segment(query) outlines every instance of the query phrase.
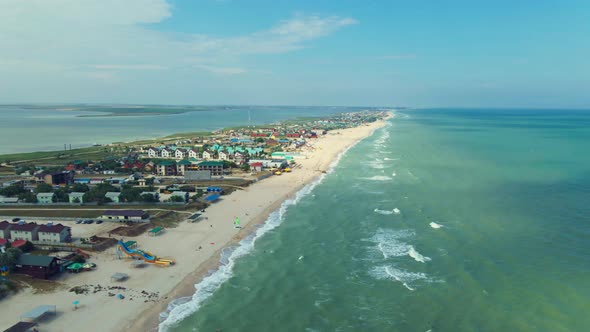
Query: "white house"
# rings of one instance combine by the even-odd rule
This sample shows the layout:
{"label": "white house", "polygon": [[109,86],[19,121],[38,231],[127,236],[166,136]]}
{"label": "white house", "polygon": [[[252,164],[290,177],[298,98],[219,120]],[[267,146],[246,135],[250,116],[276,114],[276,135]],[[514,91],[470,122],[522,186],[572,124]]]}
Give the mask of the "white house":
{"label": "white house", "polygon": [[191,150],[188,150],[188,156],[189,158],[193,158],[198,159],[199,154],[197,150],[193,149],[189,149]]}
{"label": "white house", "polygon": [[218,154],[220,160],[228,160],[229,158],[229,153],[224,151],[219,151]]}
{"label": "white house", "polygon": [[32,223],[20,223],[15,225],[13,224],[10,229],[10,236],[12,241],[20,239],[30,241],[36,241],[38,238],[38,230],[39,226],[35,223],[31,222]]}
{"label": "white house", "polygon": [[213,159],[213,153],[210,151],[205,150],[203,153],[203,159],[208,160]]}
{"label": "white house", "polygon": [[185,149],[176,149],[174,153],[176,159],[180,160],[185,158],[187,154]]}
{"label": "white house", "polygon": [[120,197],[121,193],[119,192],[108,192],[105,194],[105,198],[109,198],[113,203],[119,203],[120,201]]}
{"label": "white house", "polygon": [[45,225],[40,225],[38,229],[38,237],[39,241],[52,243],[56,243],[71,242],[71,228],[60,224],[54,225],[49,224]]}
{"label": "white house", "polygon": [[83,198],[83,197],[85,193],[83,192],[73,192],[69,194],[69,202],[71,203],[75,203],[80,204],[84,203]]}
{"label": "white house", "polygon": [[157,157],[158,155],[158,149],[151,147],[147,150],[148,157],[153,158]]}
{"label": "white house", "polygon": [[103,213],[103,215],[99,218],[103,220],[124,222],[128,221],[133,222],[149,222],[149,214],[142,210],[108,210]]}
{"label": "white house", "polygon": [[165,148],[160,151],[160,156],[163,158],[169,158],[171,154],[171,150],[170,150],[166,148]]}

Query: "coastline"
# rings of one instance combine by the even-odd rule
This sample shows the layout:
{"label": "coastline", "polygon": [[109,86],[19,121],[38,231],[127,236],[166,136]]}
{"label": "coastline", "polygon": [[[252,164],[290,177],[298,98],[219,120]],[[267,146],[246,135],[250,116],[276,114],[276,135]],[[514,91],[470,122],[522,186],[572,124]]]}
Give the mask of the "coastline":
{"label": "coastline", "polygon": [[[158,331],[161,322],[160,314],[168,310],[170,303],[170,299],[176,300],[193,296],[197,286],[201,283],[206,276],[210,274],[213,270],[217,270],[221,266],[220,257],[223,249],[220,249],[205,262],[194,271],[183,279],[171,292],[167,294],[168,301],[161,301],[155,304],[150,308],[144,311],[136,321],[126,329],[133,331]],[[243,230],[242,234],[226,244],[226,247],[236,245],[243,239],[251,235],[263,224],[268,221],[272,212],[277,211],[284,204],[286,200],[292,197],[309,185],[317,181],[328,172],[335,167],[343,155],[350,149],[364,139],[372,136],[375,131],[385,126],[387,121],[392,117],[391,113],[387,118],[376,123],[372,124],[372,130],[366,135],[357,139],[353,142],[344,146],[337,150],[334,157],[328,165],[317,174],[303,183],[294,187],[252,220]]]}
{"label": "coastline", "polygon": [[[235,245],[255,232],[259,227],[263,227],[271,214],[281,208],[285,201],[291,198],[304,187],[321,177],[342,153],[386,124],[386,119],[357,127],[330,132],[314,142],[314,151],[307,152],[307,159],[296,160],[301,167],[288,174],[272,177],[256,183],[244,190],[234,192],[208,208],[205,214],[209,219],[194,224],[185,222],[158,237],[149,237],[145,234],[135,238],[143,248],[165,257],[171,257],[177,261],[176,266],[165,268],[151,266],[138,270],[129,268],[124,261],[113,258],[114,248],[92,256],[94,261],[98,263],[99,268],[94,272],[64,276],[62,288],[45,294],[33,294],[25,290],[0,303],[0,311],[7,325],[11,319],[39,304],[54,304],[58,306],[58,317],[41,325],[43,331],[61,331],[65,329],[81,329],[88,326],[101,326],[102,331],[157,331],[160,313],[164,312],[170,302],[176,299],[194,295],[195,285],[202,281],[212,270],[219,270],[222,249]],[[121,301],[101,293],[78,295],[69,292],[70,287],[100,284],[124,286],[129,298]],[[124,272],[130,275],[130,279],[121,284],[106,283],[113,272]],[[133,294],[140,291],[158,292],[157,300],[141,302],[144,298],[135,297],[139,301],[133,301]],[[236,215],[240,216],[244,228],[235,229],[232,222]],[[70,309],[73,299],[81,301],[83,305],[74,312]]]}

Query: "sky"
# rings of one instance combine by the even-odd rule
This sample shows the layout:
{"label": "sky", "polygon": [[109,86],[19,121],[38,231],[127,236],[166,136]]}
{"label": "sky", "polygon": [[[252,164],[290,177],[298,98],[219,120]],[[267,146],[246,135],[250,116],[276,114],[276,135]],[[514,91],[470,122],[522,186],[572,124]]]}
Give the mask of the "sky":
{"label": "sky", "polygon": [[332,105],[353,106],[590,108],[590,1],[501,0],[491,1],[463,0],[388,0],[259,0],[0,0],[0,103],[98,103],[232,105]]}

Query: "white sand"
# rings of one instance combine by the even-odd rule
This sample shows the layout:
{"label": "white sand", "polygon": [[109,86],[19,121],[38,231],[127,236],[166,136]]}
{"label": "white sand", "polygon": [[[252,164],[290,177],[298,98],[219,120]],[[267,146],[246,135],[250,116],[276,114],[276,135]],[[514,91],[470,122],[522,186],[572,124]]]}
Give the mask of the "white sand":
{"label": "white sand", "polygon": [[[176,260],[176,265],[169,267],[161,267],[147,264],[144,268],[132,268],[130,259],[116,259],[114,247],[93,256],[88,260],[99,265],[95,271],[76,274],[65,274],[57,280],[63,285],[58,290],[43,294],[34,294],[30,291],[23,291],[0,302],[0,328],[5,329],[18,321],[19,315],[41,304],[57,305],[57,317],[40,322],[39,331],[141,331],[156,330],[158,315],[172,299],[193,294],[195,282],[210,268],[214,268],[219,259],[219,251],[248,234],[255,224],[263,222],[284,200],[325,171],[339,153],[370,134],[376,129],[382,126],[384,122],[377,122],[356,128],[331,132],[325,136],[313,141],[314,149],[306,153],[307,159],[300,158],[295,161],[302,166],[292,172],[266,179],[243,190],[236,191],[209,207],[204,215],[209,218],[196,223],[182,222],[178,227],[166,229],[164,233],[156,237],[150,237],[145,234],[138,237],[124,239],[137,241],[140,248],[162,257],[168,257]],[[84,285],[123,286],[125,291],[117,290],[111,292],[127,296],[124,300],[108,296],[105,291],[83,295],[77,295],[68,291],[71,287]],[[110,276],[116,272],[124,272],[130,276],[128,280],[120,283],[110,281]],[[144,291],[151,293],[159,292],[159,300],[145,303],[146,297],[139,292]],[[233,221],[237,215],[240,219],[243,229],[234,228]],[[79,299],[81,306],[75,311],[71,303]]]}

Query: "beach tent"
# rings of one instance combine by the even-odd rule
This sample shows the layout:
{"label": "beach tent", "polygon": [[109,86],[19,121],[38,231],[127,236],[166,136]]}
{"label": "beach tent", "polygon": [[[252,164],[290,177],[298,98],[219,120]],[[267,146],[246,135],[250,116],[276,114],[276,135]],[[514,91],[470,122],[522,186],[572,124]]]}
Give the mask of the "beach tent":
{"label": "beach tent", "polygon": [[125,247],[130,248],[136,248],[137,244],[137,242],[135,241],[128,241],[124,243]]}
{"label": "beach tent", "polygon": [[127,279],[128,277],[128,275],[124,273],[117,272],[111,276],[111,280],[118,281],[122,281]]}
{"label": "beach tent", "polygon": [[151,229],[148,234],[148,235],[153,236],[155,236],[159,234],[163,231],[163,228],[161,227],[156,227],[152,229]]}
{"label": "beach tent", "polygon": [[211,195],[210,195],[206,197],[205,198],[206,201],[211,202],[218,200],[220,196],[219,194],[213,194]]}
{"label": "beach tent", "polygon": [[56,312],[56,306],[54,305],[41,305],[27,312],[20,316],[20,320],[23,321],[23,320],[34,321],[40,318],[46,314],[51,313],[55,314]]}
{"label": "beach tent", "polygon": [[67,267],[68,270],[74,272],[79,272],[83,267],[83,265],[79,263],[73,263]]}

